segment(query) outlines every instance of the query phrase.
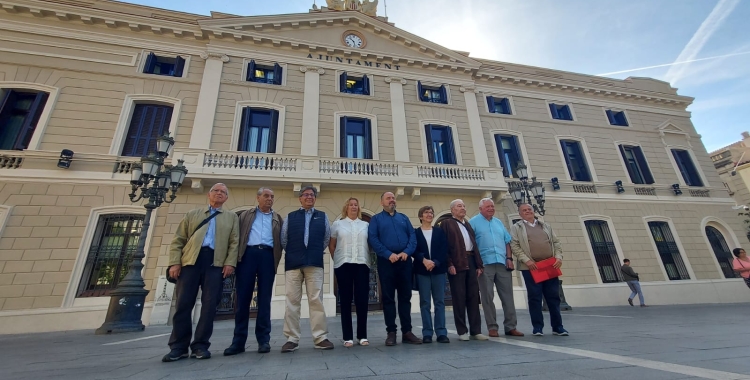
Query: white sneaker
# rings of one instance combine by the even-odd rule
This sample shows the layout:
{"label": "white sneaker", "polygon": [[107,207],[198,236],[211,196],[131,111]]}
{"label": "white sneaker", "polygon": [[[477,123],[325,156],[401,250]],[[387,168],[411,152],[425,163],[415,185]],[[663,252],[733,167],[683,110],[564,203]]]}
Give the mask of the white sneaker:
{"label": "white sneaker", "polygon": [[460,335],[459,336],[459,340],[462,341],[468,341],[470,340],[470,336],[467,332],[466,334]]}
{"label": "white sneaker", "polygon": [[470,339],[484,341],[489,339],[488,336],[484,335],[480,333],[481,334],[471,335]]}

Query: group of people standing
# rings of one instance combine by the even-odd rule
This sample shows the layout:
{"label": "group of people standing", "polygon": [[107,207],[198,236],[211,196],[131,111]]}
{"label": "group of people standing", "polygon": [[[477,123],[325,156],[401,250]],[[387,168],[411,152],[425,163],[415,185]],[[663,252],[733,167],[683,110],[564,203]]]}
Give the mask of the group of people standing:
{"label": "group of people standing", "polygon": [[[227,186],[218,182],[208,193],[209,206],[189,211],[179,224],[170,248],[168,275],[176,281],[176,307],[169,344],[171,351],[161,359],[169,363],[189,356],[199,359],[210,359],[209,343],[224,278],[236,272],[236,304],[234,336],[231,345],[223,351],[226,356],[244,353],[249,331],[249,309],[257,281],[257,313],[255,335],[260,353],[270,352],[271,304],[273,282],[284,250],[286,301],[283,333],[287,340],[281,349],[282,354],[299,348],[301,304],[304,284],[308,303],[312,336],[315,349],[329,350],[335,347],[327,338],[328,330],[323,302],[324,258],[326,247],[331,254],[340,297],[343,346],[348,347],[355,345],[351,307],[354,302],[357,318],[356,344],[368,346],[367,323],[371,251],[375,253],[387,335],[386,346],[396,345],[399,319],[403,344],[431,343],[434,335],[439,343],[449,343],[445,319],[445,280],[450,283],[455,325],[461,341],[489,339],[481,333],[480,294],[490,337],[500,336],[494,301],[495,287],[499,294],[504,314],[503,329],[506,336],[524,336],[516,328],[517,320],[513,298],[512,273],[516,260],[525,280],[534,336],[543,335],[542,298],[546,299],[554,335],[567,335],[560,314],[559,280],[555,278],[536,284],[528,271],[536,269],[536,262],[554,257],[556,269],[562,265],[562,249],[550,225],[536,219],[531,205],[523,204],[518,208],[521,219],[508,231],[495,216],[494,200],[487,198],[479,202],[480,214],[467,221],[464,201],[457,199],[450,203],[451,217],[434,226],[435,210],[429,205],[418,210],[420,226],[415,229],[407,216],[396,211],[396,196],[388,191],[381,195],[382,211],[371,218],[369,223],[362,220],[359,199],[349,198],[343,206],[341,217],[331,225],[326,214],[315,208],[317,189],[311,186],[302,188],[299,195],[300,209],[292,212],[284,219],[273,210],[274,194],[270,188],[258,189],[256,207],[237,214],[221,210],[229,195]],[[421,339],[412,332],[411,301],[413,288],[419,292],[422,323]],[[193,336],[191,314],[200,288],[202,292],[200,317]]]}

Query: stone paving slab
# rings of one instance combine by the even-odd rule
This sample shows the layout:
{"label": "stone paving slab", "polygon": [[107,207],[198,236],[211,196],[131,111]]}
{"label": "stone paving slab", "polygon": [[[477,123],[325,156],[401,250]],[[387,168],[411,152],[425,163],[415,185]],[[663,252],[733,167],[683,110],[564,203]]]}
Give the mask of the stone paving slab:
{"label": "stone paving slab", "polygon": [[[272,321],[272,353],[258,355],[256,342],[248,342],[246,353],[231,357],[222,357],[222,351],[231,341],[233,321],[216,322],[211,350],[214,358],[207,360],[186,359],[175,363],[161,363],[160,358],[169,351],[166,345],[171,328],[167,326],[148,327],[144,332],[96,337],[92,331],[78,331],[0,336],[3,353],[0,357],[0,380],[26,379],[85,380],[125,379],[153,380],[234,379],[306,380],[352,378],[403,380],[441,380],[504,379],[526,380],[593,379],[619,380],[750,379],[750,363],[747,359],[750,331],[736,329],[747,324],[750,308],[747,304],[719,304],[715,305],[659,306],[644,309],[631,307],[579,308],[562,314],[571,337],[553,337],[548,327],[544,337],[502,338],[484,342],[476,341],[460,342],[455,334],[450,334],[451,344],[404,345],[400,343],[394,347],[384,346],[385,332],[382,314],[368,316],[369,347],[343,348],[339,317],[329,317],[329,339],[337,346],[333,351],[314,350],[307,320],[302,323],[303,336],[299,351],[281,355],[280,348],[285,341],[281,332],[283,321]],[[531,328],[527,311],[519,310],[519,329],[529,335]],[[414,331],[421,332],[419,315],[412,315]],[[449,314],[449,330],[455,329]]]}

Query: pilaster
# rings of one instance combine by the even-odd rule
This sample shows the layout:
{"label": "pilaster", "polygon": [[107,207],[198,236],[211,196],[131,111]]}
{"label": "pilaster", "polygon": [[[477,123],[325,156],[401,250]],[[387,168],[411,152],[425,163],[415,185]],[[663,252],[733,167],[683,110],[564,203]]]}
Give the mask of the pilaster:
{"label": "pilaster", "polygon": [[197,149],[209,149],[215,117],[221,78],[224,63],[229,62],[229,57],[221,53],[206,52],[200,55],[206,61],[198,101],[189,147]]}
{"label": "pilaster", "polygon": [[390,84],[390,92],[392,112],[392,121],[395,161],[404,162],[410,162],[405,112],[403,87],[406,83],[405,79],[393,77],[386,77],[385,81]]}
{"label": "pilaster", "polygon": [[325,70],[321,68],[312,66],[304,66],[299,69],[305,74],[304,98],[301,149],[301,155],[306,156],[318,156],[319,119],[320,97],[320,75],[324,74]]}
{"label": "pilaster", "polygon": [[472,86],[460,86],[460,92],[464,93],[471,137],[475,160],[475,165],[481,167],[489,167],[489,162],[486,150],[486,148],[476,97],[476,88]]}

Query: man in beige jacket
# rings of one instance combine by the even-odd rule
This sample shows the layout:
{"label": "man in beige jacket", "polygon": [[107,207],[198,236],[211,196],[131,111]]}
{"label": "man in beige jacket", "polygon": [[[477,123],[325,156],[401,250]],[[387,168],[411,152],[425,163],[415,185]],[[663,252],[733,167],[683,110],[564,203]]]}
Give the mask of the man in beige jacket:
{"label": "man in beige jacket", "polygon": [[[180,223],[170,246],[169,261],[169,276],[176,279],[176,309],[173,319],[173,329],[169,340],[170,352],[161,359],[165,362],[172,362],[188,357],[188,345],[192,352],[191,356],[200,359],[207,359],[211,357],[209,349],[215,314],[221,295],[223,279],[232,274],[237,263],[239,235],[239,225],[238,216],[232,212],[225,212],[221,208],[228,198],[228,188],[223,183],[216,183],[208,193],[209,206],[189,211]],[[202,290],[201,300],[202,304],[200,317],[191,345],[192,327],[192,310],[195,304],[199,288]]]}
{"label": "man in beige jacket", "polygon": [[518,258],[518,268],[522,273],[527,291],[529,312],[532,323],[534,336],[543,336],[544,319],[542,312],[542,297],[546,300],[549,310],[553,335],[568,336],[568,332],[564,329],[560,312],[559,279],[553,278],[536,284],[530,272],[537,269],[536,262],[554,257],[556,261],[553,267],[561,268],[563,256],[560,242],[549,224],[536,219],[532,206],[528,204],[521,204],[518,209],[522,220],[514,224],[511,228],[511,248],[513,256]]}

